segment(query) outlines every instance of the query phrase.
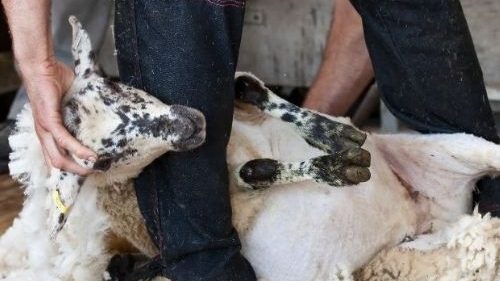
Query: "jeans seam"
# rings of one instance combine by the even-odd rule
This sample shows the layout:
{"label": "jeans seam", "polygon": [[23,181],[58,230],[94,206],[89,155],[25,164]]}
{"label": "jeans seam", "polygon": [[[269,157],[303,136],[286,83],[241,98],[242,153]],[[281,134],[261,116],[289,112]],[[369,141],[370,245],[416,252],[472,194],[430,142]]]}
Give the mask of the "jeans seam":
{"label": "jeans seam", "polygon": [[161,255],[164,243],[164,238],[162,234],[162,227],[161,216],[160,212],[161,208],[159,200],[159,190],[155,175],[154,174],[151,178],[152,184],[152,186],[154,186],[157,188],[154,188],[155,193],[153,196],[153,200],[154,200],[153,204],[156,206],[156,210],[153,209],[153,213],[152,211],[156,225],[156,229],[157,233],[155,234],[156,236],[158,245],[157,246],[160,250],[160,261],[163,260]]}
{"label": "jeans seam", "polygon": [[245,5],[245,1],[241,0],[204,0],[207,2],[214,5],[224,7],[230,6],[232,7],[243,8]]}
{"label": "jeans seam", "polygon": [[135,65],[134,69],[134,73],[136,77],[139,88],[143,88],[143,81],[141,68],[139,56],[139,50],[137,32],[137,22],[136,17],[137,19],[136,10],[136,1],[134,0],[132,1],[131,2],[131,9],[133,10],[131,14],[132,18],[131,20],[133,23],[133,40],[131,40],[133,45],[135,55],[134,60],[134,65]]}
{"label": "jeans seam", "polygon": [[[138,87],[144,90],[143,78],[140,60],[139,48],[138,44],[137,21],[137,17],[136,0],[131,1],[131,7],[132,11],[131,16],[134,17],[130,20],[133,22],[133,40],[131,40],[133,45],[135,57],[134,58],[134,74],[136,77]],[[156,226],[156,233],[152,234],[157,237],[157,245],[156,246],[160,249],[162,249],[164,242],[163,235],[161,235],[162,231],[162,224],[160,219],[161,217],[160,211],[159,192],[158,188],[154,188],[154,194],[152,194],[153,199],[153,203],[156,207],[156,211],[153,207],[152,213],[153,219]],[[155,176],[151,176],[152,186],[158,186],[155,179]],[[153,240],[156,237],[152,237]],[[161,260],[161,254],[160,257]]]}

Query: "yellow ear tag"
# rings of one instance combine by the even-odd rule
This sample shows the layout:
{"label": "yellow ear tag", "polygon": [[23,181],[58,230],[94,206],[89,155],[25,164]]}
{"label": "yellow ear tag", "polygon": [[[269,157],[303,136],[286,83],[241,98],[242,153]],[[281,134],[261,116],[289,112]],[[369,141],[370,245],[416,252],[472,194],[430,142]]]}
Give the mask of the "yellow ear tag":
{"label": "yellow ear tag", "polygon": [[64,204],[62,201],[59,190],[54,190],[52,193],[52,198],[56,206],[60,212],[60,213],[65,214],[68,212],[68,207],[64,205]]}

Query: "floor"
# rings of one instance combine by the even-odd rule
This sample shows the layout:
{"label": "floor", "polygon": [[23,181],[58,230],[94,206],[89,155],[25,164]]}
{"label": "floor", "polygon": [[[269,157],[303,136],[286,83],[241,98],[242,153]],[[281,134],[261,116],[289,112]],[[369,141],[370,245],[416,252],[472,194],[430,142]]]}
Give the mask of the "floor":
{"label": "floor", "polygon": [[17,183],[10,178],[8,174],[0,175],[0,233],[3,233],[10,225],[17,214],[21,208],[22,204],[23,195],[22,191]]}

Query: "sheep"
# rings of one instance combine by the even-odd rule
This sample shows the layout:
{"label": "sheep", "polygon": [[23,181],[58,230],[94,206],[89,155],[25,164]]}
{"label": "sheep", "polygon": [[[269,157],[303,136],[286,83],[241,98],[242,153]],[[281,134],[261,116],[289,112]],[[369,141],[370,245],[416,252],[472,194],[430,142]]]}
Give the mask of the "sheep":
{"label": "sheep", "polygon": [[[486,175],[497,176],[500,166],[498,145],[468,134],[438,134],[430,135],[408,134],[387,135],[369,134],[362,147],[371,153],[371,179],[349,188],[333,188],[331,184],[312,179],[301,183],[305,176],[295,174],[298,178],[269,175],[256,181],[245,176],[259,171],[254,162],[261,161],[267,168],[269,159],[283,163],[299,163],[304,159],[312,159],[326,155],[324,151],[310,145],[293,126],[288,126],[280,119],[268,115],[245,103],[238,103],[228,150],[228,164],[232,172],[231,191],[234,224],[242,239],[244,255],[250,260],[260,278],[271,281],[391,280],[498,280],[499,219],[476,214],[470,215],[472,191],[476,180]],[[120,214],[110,219],[115,222],[114,231],[137,246],[141,253],[154,257],[158,251],[150,251],[137,245],[138,242],[150,241],[147,236],[130,238],[129,226],[141,224],[140,218],[128,225],[120,224]],[[125,195],[119,201],[128,200],[132,205],[120,206],[127,210],[137,209],[136,202]],[[253,173],[246,172],[245,166],[255,167]],[[333,120],[349,123],[347,119],[333,118]],[[270,91],[259,83],[265,92],[270,95]],[[435,271],[431,277],[425,277],[431,270]],[[239,76],[249,76],[240,72]]]}
{"label": "sheep", "polygon": [[[354,128],[348,119],[336,118],[297,108],[278,98],[256,76],[239,72],[236,77],[237,102],[227,157],[231,178],[230,186],[234,225],[240,234],[245,255],[253,265],[260,280],[274,281],[393,280],[422,280],[421,275],[431,271],[425,265],[428,260],[435,262],[434,280],[498,280],[499,219],[468,214],[475,180],[485,175],[497,175],[500,167],[500,146],[467,134],[418,135],[414,134],[389,135],[365,134]],[[46,167],[37,139],[29,106],[18,117],[16,132],[10,138],[12,149],[10,168],[12,175],[24,184],[27,197],[23,209],[11,228],[0,239],[0,280],[51,280],[86,281],[112,278],[106,268],[112,254],[106,249],[105,236],[109,230],[129,241],[144,255],[152,257],[159,252],[149,238],[135,199],[132,179],[139,174],[142,168],[167,151],[186,150],[203,144],[205,127],[202,114],[191,108],[165,105],[142,91],[103,79],[94,71],[89,38],[75,18],[70,18],[74,30],[75,82],[64,101],[63,111],[66,127],[83,143],[99,154],[95,164],[74,157],[80,164],[102,171],[86,178]]]}

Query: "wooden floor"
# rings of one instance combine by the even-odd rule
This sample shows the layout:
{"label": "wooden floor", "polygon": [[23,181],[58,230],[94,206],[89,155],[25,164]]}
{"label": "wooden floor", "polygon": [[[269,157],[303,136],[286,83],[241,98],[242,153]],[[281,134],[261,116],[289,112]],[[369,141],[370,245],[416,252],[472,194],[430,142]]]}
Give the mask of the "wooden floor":
{"label": "wooden floor", "polygon": [[0,175],[0,233],[3,233],[10,225],[17,214],[20,210],[22,205],[23,195],[22,191],[17,183],[16,183],[6,174],[2,174],[4,175]]}

